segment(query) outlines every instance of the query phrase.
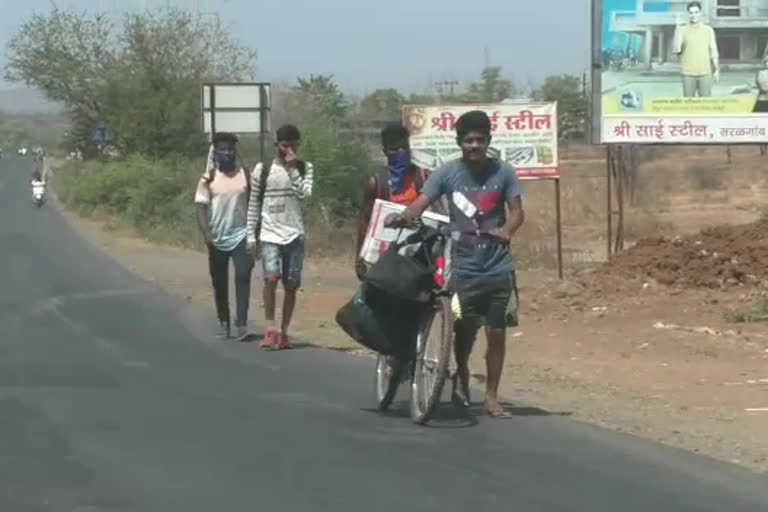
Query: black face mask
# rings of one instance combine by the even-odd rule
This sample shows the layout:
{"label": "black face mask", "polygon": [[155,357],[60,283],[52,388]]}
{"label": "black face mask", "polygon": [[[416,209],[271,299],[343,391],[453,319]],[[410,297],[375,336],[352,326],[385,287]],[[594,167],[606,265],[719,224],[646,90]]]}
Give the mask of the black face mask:
{"label": "black face mask", "polygon": [[236,157],[233,153],[216,153],[215,157],[217,166],[219,170],[226,172],[234,170]]}

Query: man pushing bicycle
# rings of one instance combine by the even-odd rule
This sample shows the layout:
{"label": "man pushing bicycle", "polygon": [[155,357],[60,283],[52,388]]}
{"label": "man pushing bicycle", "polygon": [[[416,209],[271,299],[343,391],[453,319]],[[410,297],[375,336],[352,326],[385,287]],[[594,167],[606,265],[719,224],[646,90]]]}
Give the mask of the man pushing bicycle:
{"label": "man pushing bicycle", "polygon": [[462,158],[447,163],[431,174],[421,190],[420,196],[401,214],[387,224],[394,227],[406,225],[419,217],[434,202],[444,195],[448,199],[451,224],[456,227],[451,254],[455,344],[457,372],[452,395],[453,404],[462,407],[469,406],[469,358],[479,326],[485,325],[488,347],[486,355],[487,375],[484,409],[490,417],[499,417],[505,414],[498,401],[498,391],[505,355],[506,328],[517,326],[517,291],[514,268],[509,249],[509,241],[524,221],[520,186],[514,170],[506,163],[488,158],[487,151],[491,141],[491,121],[483,111],[471,111],[462,115],[456,123],[457,142],[462,151]]}

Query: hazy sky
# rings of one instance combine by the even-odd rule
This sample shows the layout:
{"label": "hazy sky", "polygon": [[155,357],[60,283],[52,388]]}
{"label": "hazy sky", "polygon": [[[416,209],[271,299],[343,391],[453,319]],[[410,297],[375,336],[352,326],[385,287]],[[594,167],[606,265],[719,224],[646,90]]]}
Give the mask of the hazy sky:
{"label": "hazy sky", "polygon": [[[465,84],[475,78],[484,65],[486,46],[490,64],[503,66],[505,74],[521,84],[537,82],[548,74],[563,73],[579,74],[587,69],[588,56],[589,0],[288,0],[284,1],[226,0],[55,0],[59,6],[114,11],[160,6],[167,3],[199,8],[204,11],[218,10],[224,20],[230,24],[234,37],[244,44],[259,49],[258,78],[270,81],[289,80],[312,73],[333,74],[348,92],[363,94],[380,87],[395,87],[410,92],[420,92],[435,80],[455,79]],[[5,45],[21,23],[35,11],[48,11],[53,0],[0,0],[3,5],[0,20],[0,66],[6,63]]]}

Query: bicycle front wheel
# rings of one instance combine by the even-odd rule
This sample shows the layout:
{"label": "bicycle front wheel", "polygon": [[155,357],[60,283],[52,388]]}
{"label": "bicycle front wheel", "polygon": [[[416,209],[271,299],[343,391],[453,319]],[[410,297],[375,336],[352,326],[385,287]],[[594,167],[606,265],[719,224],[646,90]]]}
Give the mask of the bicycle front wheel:
{"label": "bicycle front wheel", "polygon": [[417,340],[417,346],[410,400],[412,420],[417,424],[423,425],[428,422],[439,404],[442,394],[443,387],[447,378],[453,343],[453,315],[449,297],[438,297],[433,306],[426,314],[418,333]]}
{"label": "bicycle front wheel", "polygon": [[396,394],[398,388],[403,378],[403,373],[407,370],[407,365],[401,361],[392,357],[379,354],[377,358],[375,384],[375,388],[379,411],[386,411],[391,404]]}

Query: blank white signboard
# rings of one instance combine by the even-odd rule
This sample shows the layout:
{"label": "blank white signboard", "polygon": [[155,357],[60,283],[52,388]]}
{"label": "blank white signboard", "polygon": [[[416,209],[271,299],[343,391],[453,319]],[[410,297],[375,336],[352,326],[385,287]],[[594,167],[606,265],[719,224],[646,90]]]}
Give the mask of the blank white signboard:
{"label": "blank white signboard", "polygon": [[[215,95],[215,108],[216,132],[251,133],[269,132],[269,124],[270,86],[266,84],[213,84]],[[202,90],[203,122],[204,133],[211,133],[211,85],[203,85]],[[260,112],[252,109],[262,108],[260,90],[264,88],[265,109],[266,125],[262,128],[260,121]]]}
{"label": "blank white signboard", "polygon": [[[261,133],[260,120],[259,112],[216,112],[216,132],[246,133]],[[211,133],[211,113],[207,111],[204,115],[204,133]]]}
{"label": "blank white signboard", "polygon": [[[261,87],[265,88],[266,106],[269,106],[270,87],[268,85],[248,84],[234,84],[220,85],[214,84],[215,92],[215,105],[217,109],[221,108],[230,109],[252,109],[261,107],[260,92]],[[210,85],[203,85],[203,109],[210,109]]]}

